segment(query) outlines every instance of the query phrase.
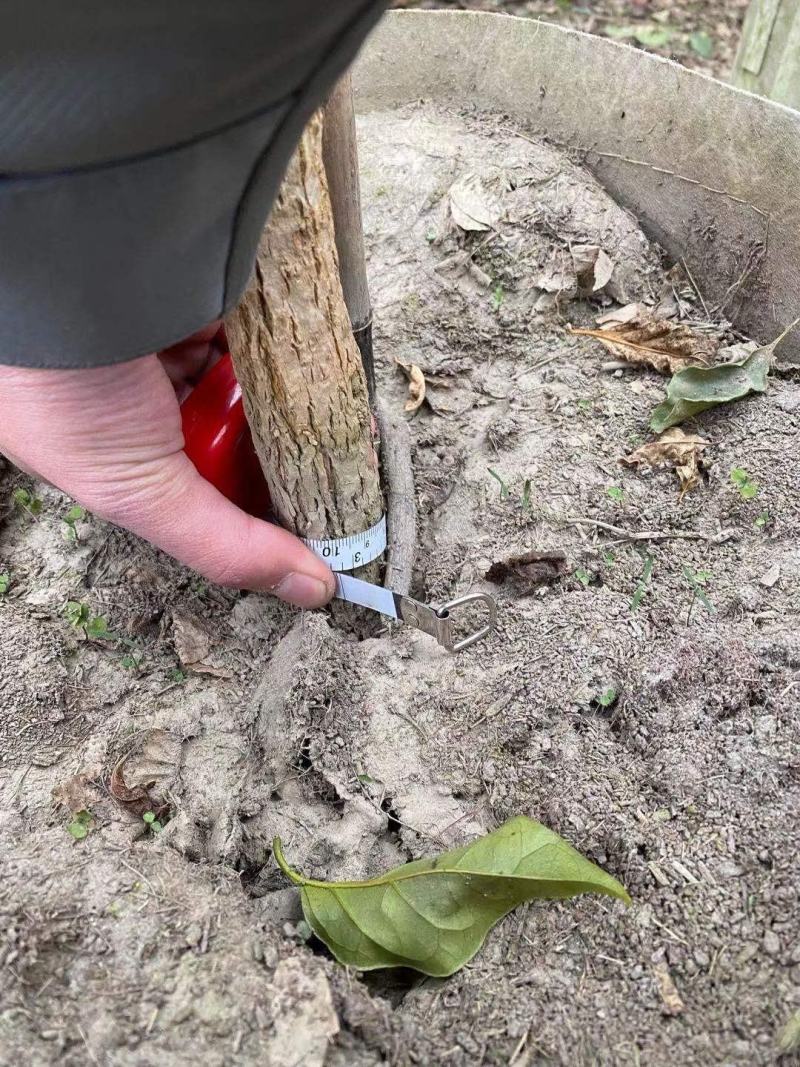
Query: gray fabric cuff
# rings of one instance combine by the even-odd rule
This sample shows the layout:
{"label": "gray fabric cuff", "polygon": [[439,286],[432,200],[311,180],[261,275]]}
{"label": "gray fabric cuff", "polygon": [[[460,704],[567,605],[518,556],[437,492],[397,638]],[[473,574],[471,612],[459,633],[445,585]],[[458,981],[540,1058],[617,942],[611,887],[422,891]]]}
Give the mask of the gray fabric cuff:
{"label": "gray fabric cuff", "polygon": [[[171,345],[228,311],[238,300],[248,280],[260,233],[291,153],[306,121],[350,62],[385,5],[375,2],[349,6],[357,8],[301,84],[282,101],[184,143],[124,160],[52,172],[0,175],[0,364],[54,368],[97,366],[124,361]],[[208,92],[214,93],[213,73],[208,80]]]}

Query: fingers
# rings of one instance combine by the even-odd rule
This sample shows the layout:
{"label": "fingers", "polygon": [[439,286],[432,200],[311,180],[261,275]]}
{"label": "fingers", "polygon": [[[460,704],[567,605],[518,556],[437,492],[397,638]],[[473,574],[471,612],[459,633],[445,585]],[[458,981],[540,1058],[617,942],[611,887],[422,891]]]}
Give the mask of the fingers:
{"label": "fingers", "polygon": [[153,470],[139,472],[140,482],[134,495],[127,489],[116,498],[95,502],[94,510],[110,520],[131,530],[217,584],[272,593],[299,608],[315,608],[327,603],[335,593],[335,581],[331,570],[295,537],[278,527],[250,516],[236,507],[199,475],[186,456],[181,453],[160,461]]}
{"label": "fingers", "polygon": [[0,394],[4,402],[0,431],[0,450],[18,464],[62,489],[92,512],[143,537],[216,583],[270,592],[299,607],[310,608],[324,605],[336,591],[332,571],[297,539],[282,529],[245,514],[202,478],[183,451],[179,405],[167,374],[156,356],[149,356],[114,366],[77,371],[27,370],[0,366]]}
{"label": "fingers", "polygon": [[162,351],[159,355],[161,363],[172,382],[180,402],[208,369],[216,362],[223,350],[221,346],[221,320],[216,320],[186,339]]}

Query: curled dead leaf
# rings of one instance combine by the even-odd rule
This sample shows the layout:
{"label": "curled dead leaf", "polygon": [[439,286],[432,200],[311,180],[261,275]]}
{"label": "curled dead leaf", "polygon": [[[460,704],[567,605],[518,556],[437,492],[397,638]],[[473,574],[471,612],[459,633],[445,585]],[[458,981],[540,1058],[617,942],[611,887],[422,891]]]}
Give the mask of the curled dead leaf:
{"label": "curled dead leaf", "polygon": [[681,497],[698,484],[701,453],[708,446],[708,441],[696,435],[688,434],[676,427],[666,430],[659,438],[647,443],[620,460],[621,464],[630,467],[645,465],[653,467],[670,466],[674,468],[679,478],[681,489]]}
{"label": "curled dead leaf", "polygon": [[409,398],[404,407],[405,412],[413,412],[419,409],[425,399],[426,391],[426,383],[423,373],[417,365],[404,362],[398,358],[394,358],[396,363],[406,376],[408,380]]}
{"label": "curled dead leaf", "polygon": [[126,784],[123,772],[124,758],[115,766],[110,775],[107,784],[109,794],[123,807],[131,813],[139,817],[143,816],[147,812],[153,812],[159,819],[168,809],[168,805],[159,803],[152,798],[147,785],[139,784],[130,787]]}
{"label": "curled dead leaf", "polygon": [[570,334],[591,337],[599,341],[617,358],[630,363],[648,366],[663,374],[673,374],[688,367],[706,367],[713,363],[719,346],[717,340],[682,323],[656,318],[649,309],[640,304],[634,304],[599,319],[600,329],[587,329],[569,328]]}
{"label": "curled dead leaf", "polygon": [[558,550],[550,550],[540,551],[532,550],[518,556],[514,556],[493,563],[486,572],[485,577],[488,581],[499,584],[511,579],[523,595],[531,592],[538,587],[556,582],[566,573],[567,565],[565,552]]}

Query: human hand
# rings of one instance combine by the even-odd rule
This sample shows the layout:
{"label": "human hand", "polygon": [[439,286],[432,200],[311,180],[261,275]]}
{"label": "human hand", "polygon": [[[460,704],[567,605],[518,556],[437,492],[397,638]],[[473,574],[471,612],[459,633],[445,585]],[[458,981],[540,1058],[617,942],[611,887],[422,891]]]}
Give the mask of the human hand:
{"label": "human hand", "polygon": [[0,419],[0,451],[19,467],[54,484],[93,513],[140,536],[216,583],[271,593],[299,607],[310,608],[324,605],[335,592],[331,570],[290,533],[241,511],[200,476],[184,452],[179,402],[215,355],[213,341],[220,324],[215,323],[165,352],[106,367],[74,370],[46,370],[0,366],[0,395],[4,399]]}

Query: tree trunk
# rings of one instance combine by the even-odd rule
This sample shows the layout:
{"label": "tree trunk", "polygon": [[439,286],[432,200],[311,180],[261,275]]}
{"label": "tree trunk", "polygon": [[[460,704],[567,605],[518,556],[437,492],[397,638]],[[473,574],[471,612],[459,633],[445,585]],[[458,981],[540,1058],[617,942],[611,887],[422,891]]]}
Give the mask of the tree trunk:
{"label": "tree trunk", "polygon": [[[330,202],[322,158],[322,121],[319,113],[310,121],[291,163],[259,245],[254,281],[225,325],[236,372],[243,389],[245,409],[277,516],[286,528],[305,538],[326,539],[362,533],[385,513],[364,371],[342,294]],[[369,581],[378,580],[379,561],[354,572]]]}
{"label": "tree trunk", "polygon": [[743,29],[742,38],[732,79],[737,86],[800,110],[800,8],[795,0],[751,0]]}

